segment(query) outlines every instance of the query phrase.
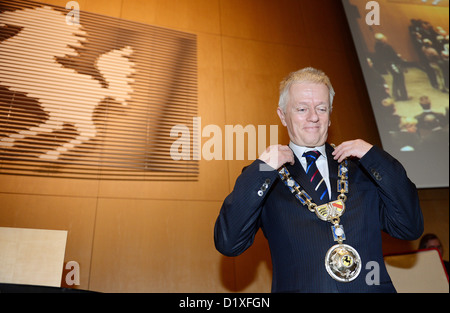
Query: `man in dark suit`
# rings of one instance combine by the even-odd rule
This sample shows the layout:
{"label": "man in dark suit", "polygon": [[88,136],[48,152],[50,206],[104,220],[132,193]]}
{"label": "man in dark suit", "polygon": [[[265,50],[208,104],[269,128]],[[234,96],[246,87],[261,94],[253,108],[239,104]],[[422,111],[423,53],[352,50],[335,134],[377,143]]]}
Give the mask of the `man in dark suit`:
{"label": "man in dark suit", "polygon": [[[326,142],[334,93],[333,88],[327,76],[322,72],[312,68],[306,68],[291,74],[282,82],[278,114],[290,137],[289,146],[276,145],[269,148],[240,174],[231,194],[225,199],[216,223],[214,233],[216,248],[226,256],[237,256],[252,245],[256,233],[261,228],[270,245],[273,269],[272,292],[396,292],[384,265],[381,243],[381,229],[394,237],[409,240],[419,238],[423,231],[423,219],[415,186],[408,178],[402,165],[387,153],[379,148],[359,139],[345,142],[334,148]],[[312,168],[303,156],[303,151],[314,150],[317,168],[310,179],[306,173]],[[323,177],[317,187],[310,182],[318,175]]]}
{"label": "man in dark suit", "polygon": [[437,131],[441,130],[448,125],[448,115],[447,117],[442,113],[432,111],[431,106],[431,102],[428,96],[420,96],[419,103],[422,109],[423,110],[421,114],[414,116],[417,121],[417,127],[419,132],[424,131]]}

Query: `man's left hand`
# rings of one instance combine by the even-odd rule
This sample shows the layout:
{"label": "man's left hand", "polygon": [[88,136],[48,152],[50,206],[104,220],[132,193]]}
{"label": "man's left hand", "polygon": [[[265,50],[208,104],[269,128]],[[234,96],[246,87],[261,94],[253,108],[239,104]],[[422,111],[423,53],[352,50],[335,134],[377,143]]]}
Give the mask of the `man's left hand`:
{"label": "man's left hand", "polygon": [[374,146],[360,139],[355,139],[357,140],[346,141],[337,146],[332,153],[334,159],[341,163],[345,158],[350,157],[356,157],[360,159]]}

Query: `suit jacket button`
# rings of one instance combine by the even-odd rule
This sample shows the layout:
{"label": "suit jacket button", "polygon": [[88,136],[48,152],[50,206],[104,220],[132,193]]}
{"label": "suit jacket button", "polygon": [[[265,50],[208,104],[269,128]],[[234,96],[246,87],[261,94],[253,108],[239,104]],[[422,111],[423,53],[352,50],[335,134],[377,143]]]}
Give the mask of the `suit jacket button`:
{"label": "suit jacket button", "polygon": [[371,169],[371,173],[374,175],[375,179],[379,181],[383,179],[382,178],[380,174],[374,169]]}
{"label": "suit jacket button", "polygon": [[257,192],[258,196],[262,197],[263,196],[263,192],[264,191],[260,190]]}

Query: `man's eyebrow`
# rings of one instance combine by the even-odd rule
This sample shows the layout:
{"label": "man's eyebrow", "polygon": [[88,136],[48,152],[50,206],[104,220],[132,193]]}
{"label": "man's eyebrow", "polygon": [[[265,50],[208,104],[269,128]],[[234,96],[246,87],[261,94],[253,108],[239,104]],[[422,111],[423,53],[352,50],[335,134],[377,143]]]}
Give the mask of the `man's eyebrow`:
{"label": "man's eyebrow", "polygon": [[[312,102],[308,102],[303,101],[295,103],[297,105],[306,105],[313,104]],[[321,105],[330,105],[326,102],[319,102],[321,103],[317,103],[316,106]]]}

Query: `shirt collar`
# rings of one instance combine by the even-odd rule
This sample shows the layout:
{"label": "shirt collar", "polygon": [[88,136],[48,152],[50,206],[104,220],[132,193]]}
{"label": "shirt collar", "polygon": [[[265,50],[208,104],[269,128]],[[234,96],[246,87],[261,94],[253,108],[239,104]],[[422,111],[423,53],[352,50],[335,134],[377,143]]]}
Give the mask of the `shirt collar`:
{"label": "shirt collar", "polygon": [[327,155],[326,154],[326,149],[325,144],[321,146],[311,148],[311,147],[298,146],[291,141],[289,144],[289,146],[293,151],[299,160],[301,160],[302,157],[304,152],[312,150],[317,150],[321,153],[321,157],[324,157],[326,160]]}

